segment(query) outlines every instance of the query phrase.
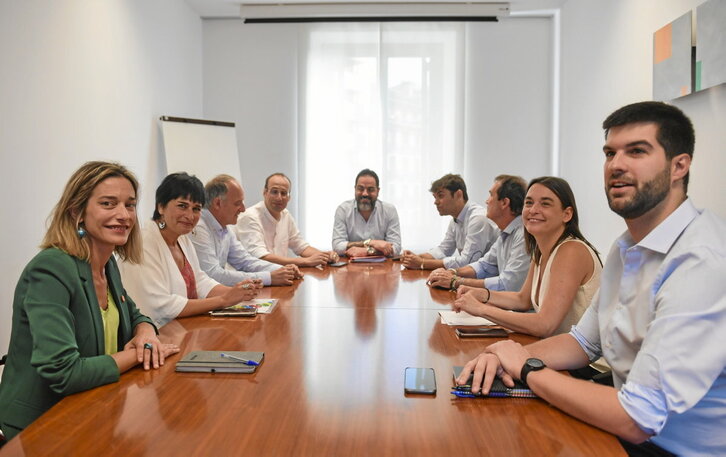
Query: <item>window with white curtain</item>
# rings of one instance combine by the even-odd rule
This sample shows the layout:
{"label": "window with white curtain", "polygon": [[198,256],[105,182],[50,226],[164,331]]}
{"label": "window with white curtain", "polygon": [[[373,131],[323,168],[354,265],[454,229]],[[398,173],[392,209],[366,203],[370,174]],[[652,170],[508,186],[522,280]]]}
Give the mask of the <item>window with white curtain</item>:
{"label": "window with white curtain", "polygon": [[461,171],[463,144],[463,25],[454,23],[364,23],[360,24],[315,24],[306,28],[300,46],[300,86],[299,125],[300,151],[299,176],[303,177],[300,222],[306,238],[314,246],[330,246],[335,209],[342,201],[354,198],[354,178],[362,168],[371,168],[380,176],[380,199],[395,204],[400,216],[403,248],[422,251],[438,244],[450,219],[438,216],[429,189],[431,182],[446,173]]}

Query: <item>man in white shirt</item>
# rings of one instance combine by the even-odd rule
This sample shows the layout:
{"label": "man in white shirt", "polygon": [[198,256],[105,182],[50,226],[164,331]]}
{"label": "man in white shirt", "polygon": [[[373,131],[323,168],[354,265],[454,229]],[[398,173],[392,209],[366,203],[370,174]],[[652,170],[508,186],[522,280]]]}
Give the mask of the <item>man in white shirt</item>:
{"label": "man in white shirt", "polygon": [[[511,341],[495,343],[466,365],[457,383],[463,383],[473,370],[472,392],[488,391],[495,373],[509,386],[517,378],[550,404],[579,419],[619,436],[630,455],[726,455],[726,347],[723,343],[726,314],[726,221],[706,210],[697,210],[686,193],[696,137],[691,122],[677,107],[658,102],[640,102],[619,109],[605,119],[604,172],[605,191],[610,208],[625,220],[627,230],[615,241],[602,270],[600,291],[571,333],[554,336],[525,347]],[[614,388],[562,375],[557,370],[580,368],[602,355],[612,368]]]}
{"label": "man in white shirt", "polygon": [[378,195],[380,190],[378,175],[370,169],[365,169],[358,173],[355,182],[355,199],[344,202],[336,209],[332,240],[333,250],[341,255],[345,254],[349,257],[377,255],[394,256],[401,253],[401,244],[400,225],[396,208],[391,204],[378,200]]}
{"label": "man in white shirt", "polygon": [[[293,280],[303,277],[296,265],[280,266],[254,257],[248,253],[237,239],[229,226],[236,224],[239,214],[245,211],[244,192],[240,184],[230,175],[219,175],[208,182],[205,187],[206,201],[199,222],[190,236],[195,248],[201,268],[211,277],[220,283],[231,286],[245,279],[260,279],[265,286],[274,286],[291,285]],[[234,270],[226,269],[228,263]]]}
{"label": "man in white shirt", "polygon": [[432,270],[438,268],[453,269],[465,266],[479,259],[488,251],[499,235],[499,230],[496,226],[486,215],[486,209],[476,203],[469,200],[465,182],[460,175],[447,174],[432,183],[430,190],[434,197],[434,203],[441,216],[451,216],[453,220],[449,224],[444,238],[438,247],[432,249],[428,252],[418,255],[408,250],[404,251],[401,259],[404,266],[409,269],[428,269]]}
{"label": "man in white shirt", "polygon": [[530,256],[526,249],[521,215],[526,191],[526,183],[520,176],[501,175],[496,177],[486,201],[487,209],[487,217],[495,223],[501,231],[495,242],[486,254],[476,261],[453,271],[440,268],[433,271],[428,277],[429,285],[446,288],[456,288],[461,285],[476,287],[485,287],[492,290],[505,291],[519,291],[526,279],[530,265]]}
{"label": "man in white shirt", "polygon": [[[323,252],[309,245],[302,237],[290,212],[286,209],[291,197],[290,189],[291,183],[288,177],[281,173],[274,173],[266,179],[263,191],[263,200],[249,208],[239,217],[237,224],[237,231],[239,239],[250,254],[258,258],[281,265],[292,264],[302,267],[313,267],[319,266],[338,261],[338,255],[333,251]],[[288,250],[292,250],[297,257],[290,257]]]}

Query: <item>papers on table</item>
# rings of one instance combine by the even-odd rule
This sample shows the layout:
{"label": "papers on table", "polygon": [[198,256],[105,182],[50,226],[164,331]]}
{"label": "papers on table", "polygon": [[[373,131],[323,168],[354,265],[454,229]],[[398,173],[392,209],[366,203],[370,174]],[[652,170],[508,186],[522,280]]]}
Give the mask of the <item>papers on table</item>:
{"label": "papers on table", "polygon": [[257,314],[268,314],[272,312],[276,305],[279,299],[269,298],[263,299],[255,299],[241,302],[236,306],[243,307],[247,306],[252,307],[256,307],[257,311]]}
{"label": "papers on table", "polygon": [[494,325],[498,325],[493,322],[485,318],[470,315],[464,311],[457,312],[451,311],[439,311],[442,323],[452,326],[471,326]]}

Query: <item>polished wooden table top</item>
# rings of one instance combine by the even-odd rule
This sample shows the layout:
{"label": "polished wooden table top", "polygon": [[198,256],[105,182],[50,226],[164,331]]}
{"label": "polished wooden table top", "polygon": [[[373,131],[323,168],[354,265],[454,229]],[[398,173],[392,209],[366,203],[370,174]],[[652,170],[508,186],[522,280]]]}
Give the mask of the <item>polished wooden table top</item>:
{"label": "polished wooden table top", "polygon": [[[540,399],[457,399],[450,394],[452,366],[464,364],[493,341],[483,339],[459,340],[452,328],[440,323],[437,311],[448,309],[454,294],[425,286],[427,272],[402,270],[400,264],[389,261],[382,264],[356,264],[336,269],[305,269],[306,278],[290,287],[265,288],[263,294],[281,299],[273,313],[249,319],[200,316],[176,320],[161,329],[162,340],[178,343],[182,350],[158,371],[130,370],[119,382],[67,397],[0,450],[0,456],[41,455],[186,455],[443,456],[626,455],[614,437],[558,411]],[[173,366],[180,356],[194,350],[244,350],[265,352],[265,359],[255,374],[220,374],[176,373]],[[438,391],[437,395],[405,395],[403,391],[404,368],[409,366],[435,368]],[[535,339],[514,333],[511,338],[527,344]]]}

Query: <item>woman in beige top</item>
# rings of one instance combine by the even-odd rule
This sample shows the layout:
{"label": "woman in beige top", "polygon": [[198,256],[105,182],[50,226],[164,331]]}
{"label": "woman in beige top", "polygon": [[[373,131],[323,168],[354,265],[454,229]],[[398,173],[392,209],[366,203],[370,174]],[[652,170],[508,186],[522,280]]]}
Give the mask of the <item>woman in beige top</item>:
{"label": "woman in beige top", "polygon": [[[598,253],[579,231],[577,209],[574,196],[569,185],[565,180],[555,177],[539,177],[530,182],[524,204],[523,217],[527,249],[532,258],[528,276],[520,292],[491,291],[487,289],[462,286],[457,289],[457,299],[452,306],[455,311],[463,310],[471,314],[483,317],[512,330],[541,337],[568,332],[571,326],[577,322],[588,306],[599,285],[602,266]],[[457,286],[456,277],[451,284]],[[509,311],[531,311],[535,313]]]}

